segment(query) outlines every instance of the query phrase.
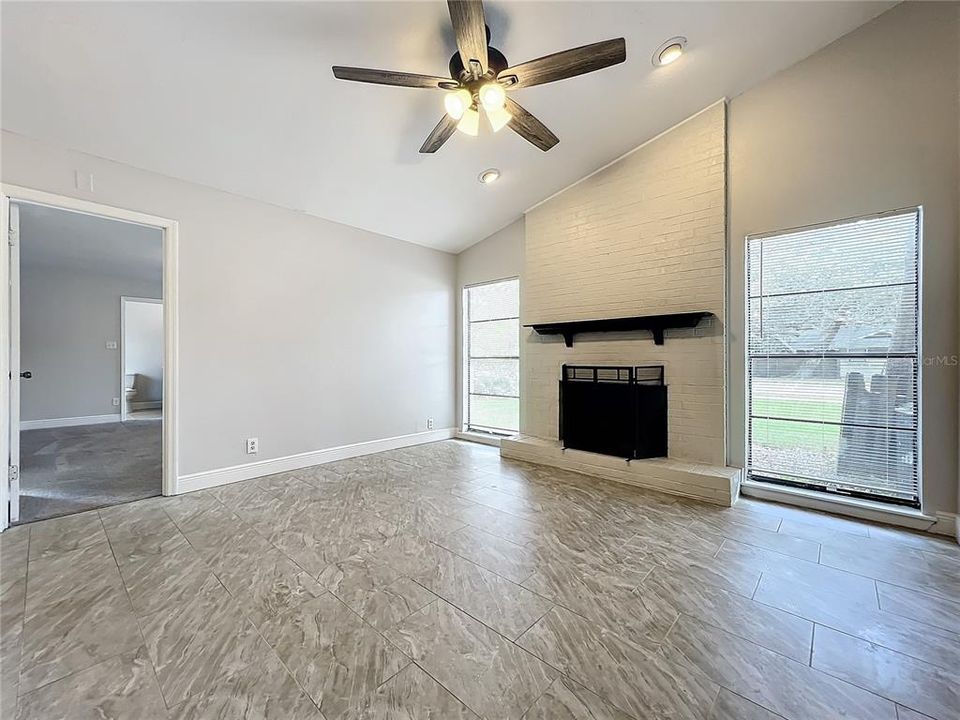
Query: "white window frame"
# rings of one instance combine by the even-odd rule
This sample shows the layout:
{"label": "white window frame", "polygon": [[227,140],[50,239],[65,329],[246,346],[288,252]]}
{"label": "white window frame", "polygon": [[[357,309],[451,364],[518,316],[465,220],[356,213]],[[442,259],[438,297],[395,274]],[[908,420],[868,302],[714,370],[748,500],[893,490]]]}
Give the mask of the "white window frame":
{"label": "white window frame", "polygon": [[745,237],[743,256],[744,346],[743,362],[744,392],[744,482],[749,486],[766,486],[776,494],[777,485],[764,480],[751,478],[751,433],[750,332],[750,269],[749,264],[750,242],[790,233],[849,224],[854,222],[910,213],[917,213],[916,259],[916,396],[917,506],[907,506],[874,498],[870,499],[820,490],[796,489],[785,485],[781,488],[788,492],[822,497],[824,501],[838,503],[842,505],[883,507],[899,514],[898,508],[910,512],[924,513],[923,452],[923,315],[922,311],[923,285],[923,205],[917,205],[772,231],[750,234]]}
{"label": "white window frame", "polygon": [[[461,426],[461,432],[469,434],[484,435],[494,438],[508,437],[517,433],[520,429],[497,429],[482,427],[471,427],[470,420],[470,362],[471,358],[470,351],[469,291],[474,288],[510,282],[517,282],[519,291],[520,276],[510,276],[463,286],[461,295],[462,315],[461,319],[462,351],[461,371],[462,375],[461,402],[462,411]],[[502,320],[516,319],[518,326],[518,336],[520,331],[520,309],[518,301],[517,315],[497,319]],[[519,351],[517,356],[506,356],[498,359],[516,359],[519,367],[520,360]],[[520,388],[516,399],[520,402]]]}

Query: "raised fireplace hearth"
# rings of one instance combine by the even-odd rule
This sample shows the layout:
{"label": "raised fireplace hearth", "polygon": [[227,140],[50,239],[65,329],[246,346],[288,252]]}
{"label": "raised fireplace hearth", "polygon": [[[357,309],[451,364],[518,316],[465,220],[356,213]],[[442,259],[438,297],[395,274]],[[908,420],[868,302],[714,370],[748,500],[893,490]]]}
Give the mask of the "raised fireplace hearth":
{"label": "raised fireplace hearth", "polygon": [[629,460],[667,456],[667,387],[664,382],[664,366],[599,366],[563,365],[560,385],[559,436],[563,447],[625,458]]}

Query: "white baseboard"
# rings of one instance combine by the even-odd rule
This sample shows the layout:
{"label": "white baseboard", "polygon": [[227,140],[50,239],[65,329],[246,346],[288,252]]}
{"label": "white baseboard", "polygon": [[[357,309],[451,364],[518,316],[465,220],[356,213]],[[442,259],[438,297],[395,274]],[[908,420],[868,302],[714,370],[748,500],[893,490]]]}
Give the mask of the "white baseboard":
{"label": "white baseboard", "polygon": [[110,414],[108,415],[82,416],[24,421],[20,421],[20,430],[26,430],[56,428],[113,423],[122,421],[120,414]]}
{"label": "white baseboard", "polygon": [[177,494],[204,489],[326,463],[406,447],[449,439],[455,436],[456,432],[454,428],[447,428],[329,448],[223,468],[179,476]]}

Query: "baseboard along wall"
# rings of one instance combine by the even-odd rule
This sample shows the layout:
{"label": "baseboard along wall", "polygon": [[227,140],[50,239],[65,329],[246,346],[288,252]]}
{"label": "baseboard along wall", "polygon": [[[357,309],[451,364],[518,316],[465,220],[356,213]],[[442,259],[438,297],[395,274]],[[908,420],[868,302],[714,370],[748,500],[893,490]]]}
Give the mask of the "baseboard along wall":
{"label": "baseboard along wall", "polygon": [[20,423],[20,431],[30,430],[69,427],[121,422],[121,414],[109,414],[107,415],[83,416],[22,421]]}
{"label": "baseboard along wall", "polygon": [[453,438],[456,434],[456,428],[440,429],[340,446],[195,473],[180,476],[178,483],[178,494],[186,493],[232,483],[356,457]]}

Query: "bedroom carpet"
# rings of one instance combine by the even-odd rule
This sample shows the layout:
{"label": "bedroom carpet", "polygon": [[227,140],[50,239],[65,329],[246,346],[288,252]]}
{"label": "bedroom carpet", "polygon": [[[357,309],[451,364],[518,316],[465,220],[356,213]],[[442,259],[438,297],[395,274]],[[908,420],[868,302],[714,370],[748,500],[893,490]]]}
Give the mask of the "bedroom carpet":
{"label": "bedroom carpet", "polygon": [[21,523],[29,522],[137,500],[161,494],[162,478],[161,446],[162,424],[156,419],[73,427],[27,430],[21,432]]}

